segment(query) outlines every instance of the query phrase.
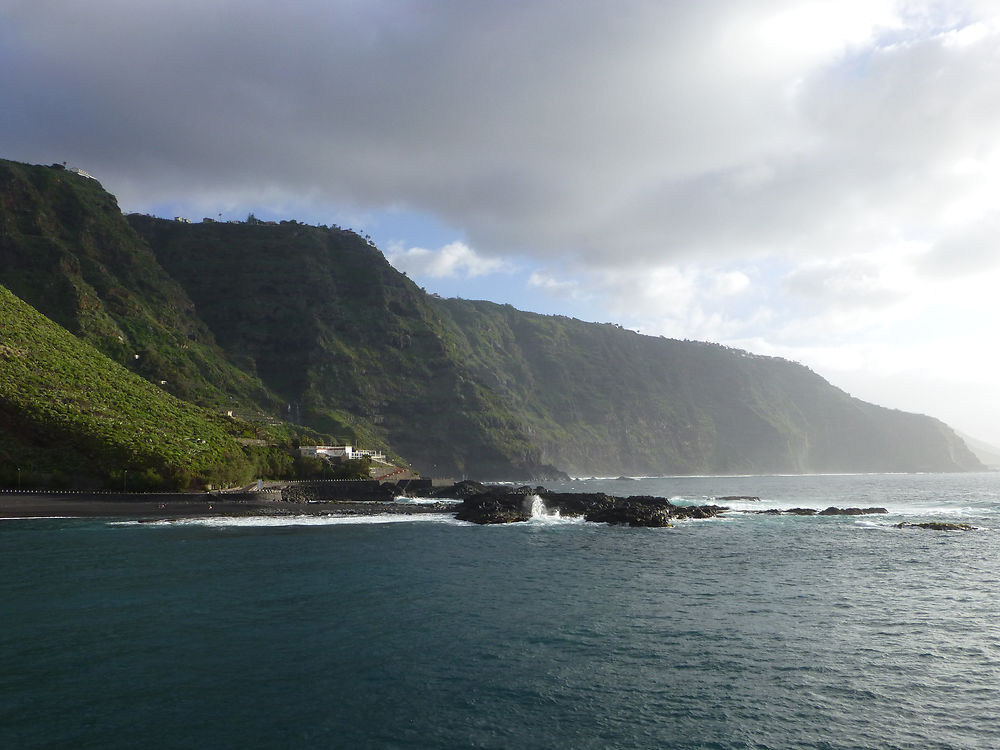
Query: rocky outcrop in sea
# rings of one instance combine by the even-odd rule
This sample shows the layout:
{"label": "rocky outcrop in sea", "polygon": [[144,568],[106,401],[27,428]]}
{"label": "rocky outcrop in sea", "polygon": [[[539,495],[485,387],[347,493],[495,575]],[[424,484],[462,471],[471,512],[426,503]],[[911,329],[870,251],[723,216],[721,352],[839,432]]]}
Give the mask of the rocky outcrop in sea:
{"label": "rocky outcrop in sea", "polygon": [[550,492],[541,487],[523,487],[515,489],[483,487],[483,491],[465,496],[456,513],[457,519],[480,524],[497,524],[527,521],[540,513],[558,513],[562,516],[584,517],[587,521],[629,526],[668,527],[675,520],[689,518],[711,518],[729,509],[719,505],[683,506],[674,505],[664,498],[645,496],[618,497],[600,493],[562,493]]}
{"label": "rocky outcrop in sea", "polygon": [[771,509],[760,511],[747,511],[753,513],[765,515],[834,516],[834,515],[851,516],[877,514],[887,514],[888,510],[883,507],[876,507],[860,508],[856,507],[842,508],[832,506],[822,510],[818,510],[811,508],[794,508],[785,510],[775,509]]}
{"label": "rocky outcrop in sea", "polygon": [[928,530],[945,531],[968,531],[975,530],[976,527],[967,523],[941,522],[921,522],[917,523],[905,522],[895,524],[896,528],[916,528]]}

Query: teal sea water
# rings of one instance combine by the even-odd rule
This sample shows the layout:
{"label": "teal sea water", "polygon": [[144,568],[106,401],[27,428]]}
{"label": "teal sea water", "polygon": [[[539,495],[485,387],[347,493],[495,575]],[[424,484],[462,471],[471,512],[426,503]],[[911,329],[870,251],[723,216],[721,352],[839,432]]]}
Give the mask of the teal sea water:
{"label": "teal sea water", "polygon": [[[218,519],[158,524],[64,519],[0,520],[0,748],[1000,748],[1000,474],[705,478],[573,481],[550,488],[659,495],[690,503],[721,495],[759,495],[743,508],[886,506],[888,516],[810,517],[739,514],[660,530],[609,527],[541,515],[529,523],[498,527],[464,525],[446,516],[369,519]],[[975,524],[977,531],[948,533],[893,527],[901,521],[945,520]]]}

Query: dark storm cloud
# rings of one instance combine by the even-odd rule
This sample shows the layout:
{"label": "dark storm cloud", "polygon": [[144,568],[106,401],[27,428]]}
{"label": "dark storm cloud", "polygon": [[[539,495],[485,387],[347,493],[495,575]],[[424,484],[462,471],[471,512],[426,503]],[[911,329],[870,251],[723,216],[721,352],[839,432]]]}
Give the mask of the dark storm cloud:
{"label": "dark storm cloud", "polygon": [[895,2],[817,2],[717,0],[713,2],[307,2],[5,2],[0,4],[1,96],[18,104],[0,115],[6,157],[37,161],[68,160],[94,172],[133,209],[183,197],[194,204],[323,202],[367,211],[396,207],[432,215],[461,230],[478,253],[570,254],[595,265],[621,262],[623,249],[636,262],[781,253],[792,256],[854,253],[859,235],[869,244],[937,213],[940,203],[932,176],[991,141],[998,119],[995,46],[925,30],[931,12],[900,11]]}
{"label": "dark storm cloud", "polygon": [[[2,84],[4,97],[19,104],[3,121],[3,135],[11,157],[41,160],[67,158],[90,166],[111,184],[129,185],[126,200],[153,201],[178,192],[209,194],[272,188],[292,194],[308,189],[335,201],[370,207],[403,204],[465,227],[488,248],[571,246],[595,229],[602,232],[617,222],[613,215],[650,183],[705,167],[701,140],[734,136],[747,127],[712,123],[709,133],[694,133],[695,121],[707,119],[699,74],[718,51],[724,26],[715,15],[731,4],[714,2],[695,12],[689,4],[525,3],[503,4],[391,2],[234,3],[131,3],[102,1],[84,4],[6,3],[0,35],[14,65]],[[609,206],[601,225],[580,232],[581,208],[600,214],[600,206]],[[709,166],[723,165],[737,146],[716,143]]]}

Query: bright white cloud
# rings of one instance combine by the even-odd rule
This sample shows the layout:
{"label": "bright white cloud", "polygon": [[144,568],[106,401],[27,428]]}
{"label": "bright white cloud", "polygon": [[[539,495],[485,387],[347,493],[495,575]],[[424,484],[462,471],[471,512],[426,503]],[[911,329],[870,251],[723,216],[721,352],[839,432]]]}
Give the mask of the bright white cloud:
{"label": "bright white cloud", "polygon": [[727,338],[744,329],[752,321],[761,322],[766,314],[761,308],[745,313],[745,318],[735,319],[728,303],[751,290],[752,281],[746,273],[736,270],[670,266],[629,267],[594,270],[580,265],[566,267],[559,273],[543,270],[534,271],[526,282],[535,290],[552,298],[573,300],[591,311],[590,320],[614,320],[647,334],[716,340]]}
{"label": "bright white cloud", "polygon": [[434,278],[469,278],[510,270],[510,263],[504,260],[480,256],[466,244],[457,241],[448,244],[437,250],[432,250],[416,247],[405,249],[401,247],[390,248],[385,254],[390,263],[398,269],[419,276]]}
{"label": "bright white cloud", "polygon": [[956,227],[953,232],[941,236],[931,250],[923,259],[919,267],[922,272],[934,276],[960,277],[981,274],[985,271],[992,270],[1000,266],[1000,211],[990,210],[980,220]]}
{"label": "bright white cloud", "polygon": [[732,297],[746,290],[750,286],[751,281],[748,275],[742,271],[735,270],[721,272],[715,275],[712,285],[712,292],[715,296],[724,297]]}
{"label": "bright white cloud", "polygon": [[530,275],[527,281],[528,286],[539,290],[551,296],[558,297],[575,297],[579,296],[581,284],[576,280],[561,280],[550,274],[542,271],[533,271]]}
{"label": "bright white cloud", "polygon": [[856,256],[829,262],[818,261],[805,264],[796,269],[785,278],[784,286],[787,291],[812,307],[836,307],[869,310],[880,310],[894,305],[905,299],[912,288],[911,273],[905,267],[895,264],[880,263],[868,256]]}

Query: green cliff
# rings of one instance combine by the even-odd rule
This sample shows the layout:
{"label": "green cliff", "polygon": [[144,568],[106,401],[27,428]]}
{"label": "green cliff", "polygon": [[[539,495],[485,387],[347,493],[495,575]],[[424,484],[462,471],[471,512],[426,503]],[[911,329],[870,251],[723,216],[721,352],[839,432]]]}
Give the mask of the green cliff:
{"label": "green cliff", "polygon": [[[424,471],[486,477],[545,477],[554,467],[577,474],[619,474],[957,470],[979,468],[977,460],[947,426],[931,418],[885,409],[852,398],[801,365],[709,344],[647,337],[613,326],[521,312],[507,305],[430,297],[390,266],[378,250],[352,232],[293,224],[188,224],[132,215],[130,222],[151,246],[166,270],[186,289],[222,347],[291,403],[296,418],[332,433],[384,442]],[[218,295],[220,278],[239,294]]]}
{"label": "green cliff", "polygon": [[233,365],[215,342],[210,331],[198,317],[187,293],[162,268],[147,245],[139,238],[124,219],[114,198],[95,180],[62,168],[33,166],[0,160],[0,283],[55,322],[84,339],[112,359],[181,398],[205,405],[244,406],[277,403],[259,381]]}
{"label": "green cliff", "polygon": [[460,328],[469,347],[462,353],[478,378],[524,419],[524,429],[535,438],[545,460],[576,473],[620,474],[884,471],[952,470],[978,468],[978,462],[947,425],[928,417],[881,408],[852,398],[805,367],[782,359],[759,356],[713,344],[647,337],[610,325],[526,313],[490,303],[442,300],[439,308]]}
{"label": "green cliff", "polygon": [[59,169],[0,162],[0,284],[110,357],[180,398],[221,411],[228,407],[280,419],[361,445],[389,450],[426,473],[493,478],[544,478],[562,470],[581,475],[842,471],[950,471],[982,467],[951,429],[933,418],[884,409],[852,398],[801,365],[710,344],[642,336],[615,326],[526,313],[494,303],[432,298],[392,267],[374,246],[351,231],[295,223],[188,223],[119,213],[114,199],[95,182]]}

